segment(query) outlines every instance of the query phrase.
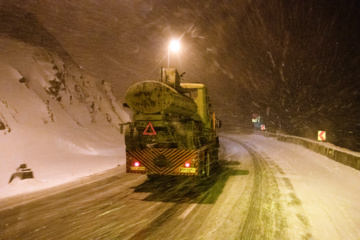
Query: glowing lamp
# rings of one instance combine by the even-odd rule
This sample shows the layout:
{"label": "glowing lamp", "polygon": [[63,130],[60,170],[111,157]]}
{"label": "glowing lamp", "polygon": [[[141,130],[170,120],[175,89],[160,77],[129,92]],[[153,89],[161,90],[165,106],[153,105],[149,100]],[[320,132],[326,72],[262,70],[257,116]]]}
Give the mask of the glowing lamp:
{"label": "glowing lamp", "polygon": [[177,40],[172,40],[169,45],[169,50],[173,52],[178,52],[180,49],[180,42]]}

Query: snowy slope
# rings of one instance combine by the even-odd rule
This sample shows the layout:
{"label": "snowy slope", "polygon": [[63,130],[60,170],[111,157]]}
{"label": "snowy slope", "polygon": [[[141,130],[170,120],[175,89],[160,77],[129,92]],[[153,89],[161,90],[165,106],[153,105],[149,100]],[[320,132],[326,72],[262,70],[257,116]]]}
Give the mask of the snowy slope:
{"label": "snowy slope", "polygon": [[25,163],[34,171],[35,181],[51,181],[55,184],[116,166],[122,163],[124,154],[123,137],[119,132],[119,123],[130,121],[129,117],[119,105],[114,96],[110,85],[103,80],[97,80],[81,71],[79,67],[69,59],[64,60],[56,52],[15,39],[2,36],[0,40],[0,170],[0,198],[11,194],[11,186],[18,183],[7,184],[11,175],[21,163]]}

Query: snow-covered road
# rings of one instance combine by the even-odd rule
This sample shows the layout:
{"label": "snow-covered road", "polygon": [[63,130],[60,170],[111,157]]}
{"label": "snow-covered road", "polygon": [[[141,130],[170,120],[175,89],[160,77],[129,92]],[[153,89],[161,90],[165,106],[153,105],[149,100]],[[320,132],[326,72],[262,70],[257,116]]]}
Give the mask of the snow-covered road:
{"label": "snow-covered road", "polygon": [[[352,168],[348,167],[298,145],[280,142],[276,140],[257,135],[246,135],[226,134],[224,137],[236,140],[250,145],[260,154],[264,156],[269,165],[273,165],[277,169],[276,178],[282,195],[284,207],[287,211],[286,217],[289,228],[294,223],[299,221],[308,226],[309,232],[314,239],[360,239],[360,172]],[[290,239],[298,238],[295,236],[303,233],[294,231]],[[300,210],[304,216],[299,215]]]}
{"label": "snow-covered road", "polygon": [[0,239],[173,239],[360,239],[360,211],[360,172],[326,158],[301,146],[282,142],[258,135],[241,135],[233,132],[221,134],[220,167],[209,180],[196,181],[192,178],[180,179],[174,177],[148,181],[144,175],[126,174],[123,166],[108,171],[104,174],[91,176],[72,184],[14,198],[0,200]]}

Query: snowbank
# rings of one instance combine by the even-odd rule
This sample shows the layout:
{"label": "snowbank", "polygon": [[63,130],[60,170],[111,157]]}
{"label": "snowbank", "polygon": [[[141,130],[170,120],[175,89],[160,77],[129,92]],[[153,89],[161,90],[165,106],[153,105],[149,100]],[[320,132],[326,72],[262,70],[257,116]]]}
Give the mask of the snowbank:
{"label": "snowbank", "polygon": [[[54,186],[115,167],[124,163],[125,151],[123,136],[119,131],[119,123],[128,122],[130,117],[117,102],[113,94],[111,85],[102,80],[98,80],[86,74],[70,59],[62,59],[60,54],[10,38],[0,38],[0,164],[0,198]],[[12,174],[23,162],[32,170],[35,178],[21,181],[15,179],[8,183]]]}

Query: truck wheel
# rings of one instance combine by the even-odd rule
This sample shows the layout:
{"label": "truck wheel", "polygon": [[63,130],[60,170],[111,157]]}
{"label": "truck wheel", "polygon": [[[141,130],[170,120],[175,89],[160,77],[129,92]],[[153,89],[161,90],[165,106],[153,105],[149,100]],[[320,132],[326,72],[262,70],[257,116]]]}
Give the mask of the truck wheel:
{"label": "truck wheel", "polygon": [[139,133],[140,132],[136,129],[131,130],[128,126],[125,131],[125,142],[127,150],[131,150],[131,151],[139,148],[140,146]]}
{"label": "truck wheel", "polygon": [[205,166],[205,176],[206,178],[210,177],[211,169],[211,160],[210,153],[208,152],[206,153]]}
{"label": "truck wheel", "polygon": [[213,168],[217,168],[219,167],[219,163],[218,150],[216,147],[212,152],[212,164]]}
{"label": "truck wheel", "polygon": [[192,120],[191,122],[186,123],[186,145],[188,149],[196,149],[197,147],[196,141],[198,133],[197,133],[195,124]]}

